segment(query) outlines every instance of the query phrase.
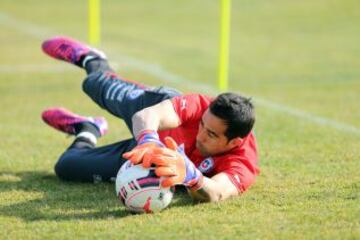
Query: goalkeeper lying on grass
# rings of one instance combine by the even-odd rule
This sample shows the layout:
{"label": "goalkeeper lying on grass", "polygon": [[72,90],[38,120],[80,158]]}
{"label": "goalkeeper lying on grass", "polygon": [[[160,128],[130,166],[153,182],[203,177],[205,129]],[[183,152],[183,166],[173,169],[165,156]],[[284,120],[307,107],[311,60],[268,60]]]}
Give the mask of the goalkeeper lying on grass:
{"label": "goalkeeper lying on grass", "polygon": [[59,159],[55,166],[55,173],[63,180],[92,182],[113,180],[122,164],[128,159],[134,163],[148,167],[153,163],[156,167],[156,175],[165,177],[162,186],[185,185],[193,199],[200,201],[217,201],[241,194],[253,184],[259,172],[256,142],[252,130],[255,120],[255,116],[253,106],[249,99],[235,93],[224,93],[214,98],[200,94],[190,94],[184,95],[175,90],[163,87],[151,88],[117,76],[108,64],[105,54],[67,37],[53,37],[42,44],[43,51],[54,58],[69,62],[86,70],[87,76],[83,83],[83,91],[100,106],[119,118],[123,119],[134,137],[106,146],[96,147],[97,139],[105,134],[108,128],[106,120],[102,117],[86,117],[75,114],[63,108],[56,107],[45,110],[42,114],[43,120],[51,126],[61,131],[75,136],[75,140]]}

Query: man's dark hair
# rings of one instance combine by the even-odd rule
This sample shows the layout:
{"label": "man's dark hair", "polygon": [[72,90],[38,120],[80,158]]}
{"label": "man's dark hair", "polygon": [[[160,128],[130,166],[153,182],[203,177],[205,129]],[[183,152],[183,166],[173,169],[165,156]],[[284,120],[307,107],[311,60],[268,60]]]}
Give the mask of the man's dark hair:
{"label": "man's dark hair", "polygon": [[238,94],[232,93],[224,93],[217,96],[215,100],[210,104],[210,112],[224,121],[227,126],[227,131],[226,129],[225,135],[229,141],[237,137],[241,137],[242,138],[248,135],[252,129],[255,122],[255,114],[254,107],[252,103],[250,98],[246,98]]}

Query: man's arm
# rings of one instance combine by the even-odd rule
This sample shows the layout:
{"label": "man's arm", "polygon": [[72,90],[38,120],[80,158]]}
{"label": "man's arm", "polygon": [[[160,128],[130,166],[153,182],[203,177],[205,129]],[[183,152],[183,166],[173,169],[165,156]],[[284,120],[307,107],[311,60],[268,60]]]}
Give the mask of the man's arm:
{"label": "man's arm", "polygon": [[165,100],[155,105],[144,109],[143,109],[135,113],[132,118],[133,130],[133,135],[137,141],[138,145],[134,149],[129,152],[124,153],[122,156],[126,159],[130,160],[133,164],[137,164],[143,161],[144,156],[152,149],[163,145],[159,138],[157,131],[162,130],[174,128],[180,125],[181,122],[177,114],[174,109],[171,100]]}
{"label": "man's arm", "polygon": [[155,105],[139,111],[133,115],[132,119],[133,129],[133,133],[135,137],[139,135],[143,130],[154,130],[152,131],[164,130],[178,127],[181,122],[177,114],[174,109],[172,104],[170,100],[165,100]]}
{"label": "man's arm", "polygon": [[153,150],[149,159],[143,162],[143,166],[148,169],[153,163],[156,167],[155,174],[160,177],[164,177],[160,184],[164,187],[168,187],[181,184],[185,186],[189,189],[189,193],[193,198],[194,200],[202,202],[215,202],[226,199],[232,196],[237,196],[239,193],[236,187],[225,173],[220,173],[210,178],[205,177],[194,164],[186,155],[183,149],[178,147],[176,142],[170,137],[166,137],[164,141],[166,148],[158,148]]}
{"label": "man's arm", "polygon": [[190,189],[187,190],[191,196],[195,201],[204,202],[216,202],[230,198],[230,197],[239,195],[239,192],[235,186],[228,177],[225,173],[220,173],[210,178],[204,177],[203,182],[203,186],[199,189],[195,191]]}

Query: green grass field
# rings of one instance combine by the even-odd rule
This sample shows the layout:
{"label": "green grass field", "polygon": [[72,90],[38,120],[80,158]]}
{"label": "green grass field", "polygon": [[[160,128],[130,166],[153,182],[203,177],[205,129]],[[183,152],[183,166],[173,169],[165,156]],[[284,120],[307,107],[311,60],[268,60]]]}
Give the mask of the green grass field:
{"label": "green grass field", "polygon": [[[256,133],[259,145],[262,171],[255,185],[241,197],[216,204],[193,205],[185,193],[178,193],[170,207],[161,213],[150,215],[131,215],[121,207],[116,197],[113,183],[83,184],[62,182],[54,175],[53,164],[72,140],[49,128],[40,119],[41,110],[50,106],[63,106],[85,115],[105,115],[109,120],[111,132],[98,143],[107,144],[130,136],[123,123],[98,108],[81,90],[81,82],[85,74],[81,70],[46,57],[40,50],[41,41],[56,34],[72,36],[83,41],[87,41],[87,1],[0,0],[0,97],[1,101],[0,144],[0,239],[360,239],[360,58],[360,2],[356,0],[343,0],[293,1],[289,0],[259,1],[233,0],[231,48],[230,90],[253,96],[257,109]],[[107,52],[111,62],[121,75],[151,85],[167,85],[188,92],[216,93],[218,55],[219,1],[213,0],[140,0],[134,1],[104,0],[102,7],[102,42],[100,47]]]}

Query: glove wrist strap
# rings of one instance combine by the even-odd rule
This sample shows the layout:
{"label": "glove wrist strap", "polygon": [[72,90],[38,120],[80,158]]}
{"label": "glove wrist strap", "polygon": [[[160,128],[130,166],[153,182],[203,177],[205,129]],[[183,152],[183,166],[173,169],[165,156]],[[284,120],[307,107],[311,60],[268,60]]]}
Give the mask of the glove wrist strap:
{"label": "glove wrist strap", "polygon": [[192,191],[196,191],[202,188],[204,184],[204,178],[202,174],[201,174],[197,181],[192,182],[187,185],[188,188]]}
{"label": "glove wrist strap", "polygon": [[138,145],[145,144],[143,143],[150,142],[154,142],[160,144],[161,144],[158,133],[156,131],[152,130],[144,130],[139,133],[139,134],[136,138]]}

